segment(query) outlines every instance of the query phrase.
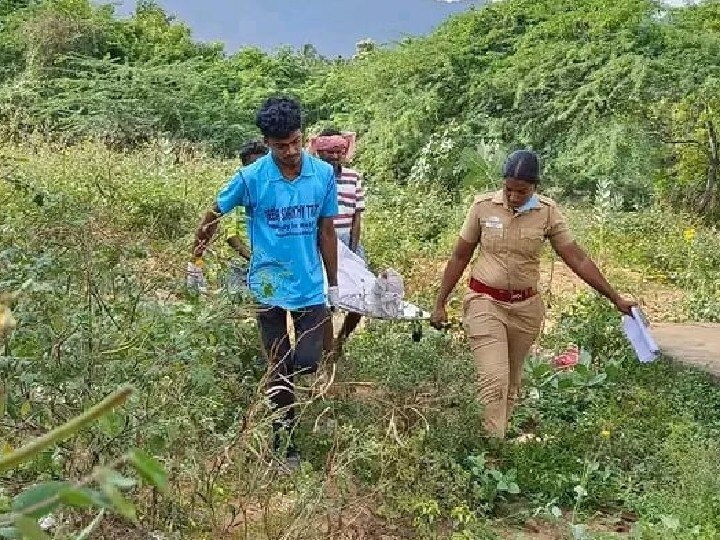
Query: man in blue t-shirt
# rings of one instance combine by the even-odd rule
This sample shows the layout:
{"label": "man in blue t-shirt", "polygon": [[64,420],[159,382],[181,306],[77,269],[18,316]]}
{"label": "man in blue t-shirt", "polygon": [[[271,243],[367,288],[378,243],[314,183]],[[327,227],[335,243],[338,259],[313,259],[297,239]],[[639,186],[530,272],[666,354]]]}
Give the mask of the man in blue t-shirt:
{"label": "man in blue t-shirt", "polygon": [[[220,191],[213,209],[205,215],[198,229],[193,249],[194,257],[199,258],[216,232],[218,218],[239,206],[245,207],[251,255],[248,276],[248,287],[259,305],[257,317],[262,343],[271,366],[268,394],[274,408],[282,413],[282,420],[274,424],[276,450],[280,450],[281,431],[286,430],[291,436],[295,418],[294,379],[297,374],[314,372],[323,352],[323,335],[329,317],[324,290],[323,263],[327,274],[328,288],[327,300],[331,307],[338,303],[336,238],[333,217],[338,214],[337,188],[333,170],[330,165],[302,151],[302,111],[299,103],[292,98],[269,98],[257,112],[256,123],[270,152],[250,165],[239,170]],[[286,319],[288,311],[292,316],[296,339],[295,349],[291,348]],[[285,450],[287,462],[295,466],[300,460],[291,442]]]}

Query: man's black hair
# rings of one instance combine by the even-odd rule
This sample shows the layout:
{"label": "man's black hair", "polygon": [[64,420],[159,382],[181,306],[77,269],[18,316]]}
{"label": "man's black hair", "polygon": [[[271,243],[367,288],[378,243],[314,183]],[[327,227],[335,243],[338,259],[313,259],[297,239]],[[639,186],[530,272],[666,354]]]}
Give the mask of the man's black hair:
{"label": "man's black hair", "polygon": [[300,129],[302,125],[302,108],[299,102],[293,98],[285,97],[271,97],[264,102],[258,111],[256,117],[256,125],[260,130],[264,137],[268,137],[282,139],[289,137],[292,133]]}
{"label": "man's black hair", "polygon": [[239,151],[239,154],[243,165],[247,165],[249,161],[250,156],[255,155],[264,155],[268,152],[268,148],[262,141],[258,140],[251,140],[242,145]]}
{"label": "man's black hair", "polygon": [[328,127],[324,129],[319,133],[319,136],[326,137],[337,136],[342,135],[341,131],[334,127]]}
{"label": "man's black hair", "polygon": [[518,150],[511,153],[508,157],[503,168],[503,178],[513,178],[525,181],[537,185],[540,179],[540,169],[539,158],[535,152],[528,150]]}

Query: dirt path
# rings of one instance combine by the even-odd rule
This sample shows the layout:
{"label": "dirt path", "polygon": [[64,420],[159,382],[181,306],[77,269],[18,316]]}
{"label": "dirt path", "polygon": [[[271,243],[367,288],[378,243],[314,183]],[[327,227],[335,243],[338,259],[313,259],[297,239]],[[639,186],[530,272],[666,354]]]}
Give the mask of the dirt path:
{"label": "dirt path", "polygon": [[652,325],[652,332],[663,353],[674,360],[684,364],[707,372],[720,382],[720,324],[713,324],[689,323],[683,324],[661,323]]}

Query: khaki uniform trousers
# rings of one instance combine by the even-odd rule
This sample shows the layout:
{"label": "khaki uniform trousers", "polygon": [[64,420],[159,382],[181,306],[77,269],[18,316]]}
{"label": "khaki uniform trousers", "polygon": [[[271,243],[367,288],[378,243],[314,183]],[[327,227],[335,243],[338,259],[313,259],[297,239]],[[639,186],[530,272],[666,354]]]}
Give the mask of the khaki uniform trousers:
{"label": "khaki uniform trousers", "polygon": [[539,294],[520,302],[512,303],[501,302],[487,296],[470,291],[464,298],[464,311],[463,324],[473,354],[476,373],[476,388],[478,400],[484,406],[483,419],[483,428],[493,437],[504,438],[509,420],[512,414],[521,385],[524,361],[533,343],[540,331],[545,312],[544,302]]}

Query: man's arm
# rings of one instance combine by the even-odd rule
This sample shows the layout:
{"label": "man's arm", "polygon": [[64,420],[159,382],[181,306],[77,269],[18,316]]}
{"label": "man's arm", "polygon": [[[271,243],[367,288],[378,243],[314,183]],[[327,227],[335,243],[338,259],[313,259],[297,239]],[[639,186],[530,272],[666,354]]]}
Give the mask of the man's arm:
{"label": "man's arm", "polygon": [[332,217],[320,218],[319,245],[322,259],[326,269],[328,284],[329,287],[337,286],[337,242],[335,230],[334,221]]}
{"label": "man's arm", "polygon": [[216,201],[208,212],[203,217],[197,229],[193,246],[192,253],[195,258],[201,257],[216,234],[219,220],[223,215],[232,211],[236,206],[243,205],[247,205],[249,200],[246,181],[241,170],[232,177],[220,191]]}
{"label": "man's arm", "polygon": [[362,220],[363,213],[366,207],[365,195],[366,195],[362,177],[359,173],[356,182],[356,193],[355,210],[352,221],[349,248],[354,252],[359,247],[360,243]]}
{"label": "man's arm", "polygon": [[362,211],[356,211],[353,216],[352,225],[351,224],[350,242],[349,247],[351,251],[355,252],[360,244],[360,240],[362,223]]}
{"label": "man's arm", "polygon": [[572,271],[585,281],[588,285],[607,298],[616,306],[618,310],[625,314],[630,314],[630,309],[637,303],[622,298],[613,288],[608,282],[596,265],[585,252],[576,242],[573,241],[559,246],[552,245],[554,249]]}
{"label": "man's arm", "polygon": [[213,206],[203,217],[198,227],[196,232],[192,250],[192,254],[194,258],[201,257],[209,245],[216,233],[220,218],[222,214],[216,202]]}
{"label": "man's arm", "polygon": [[227,242],[239,255],[249,261],[251,254],[251,252],[249,248],[241,238],[237,235],[234,235],[228,238],[227,237]]}

